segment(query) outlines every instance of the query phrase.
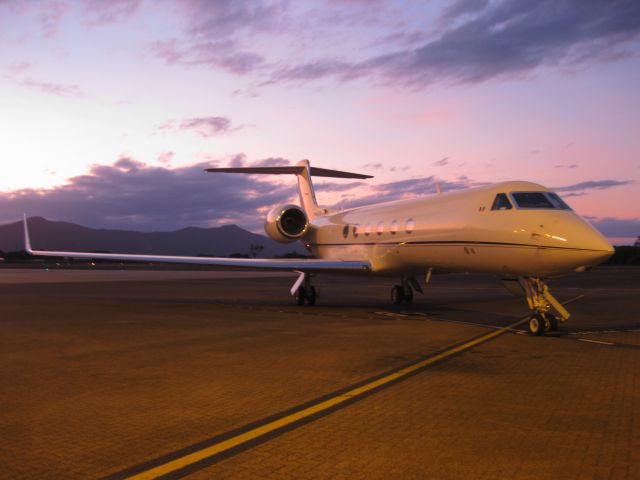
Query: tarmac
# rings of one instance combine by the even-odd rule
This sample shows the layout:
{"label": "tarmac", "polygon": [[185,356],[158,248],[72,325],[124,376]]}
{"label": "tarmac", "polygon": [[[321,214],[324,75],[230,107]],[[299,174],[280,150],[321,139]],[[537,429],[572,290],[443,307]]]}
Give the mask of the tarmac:
{"label": "tarmac", "polygon": [[603,267],[550,282],[551,290],[571,310],[572,318],[554,335],[536,338],[525,333],[526,301],[512,296],[492,276],[455,274],[436,276],[411,306],[392,307],[388,299],[393,279],[323,276],[314,279],[319,292],[318,305],[296,307],[287,293],[295,278],[286,274],[251,274],[244,272],[188,271],[0,270],[0,478],[21,479],[153,478],[398,479],[515,478],[640,479],[640,267]]}

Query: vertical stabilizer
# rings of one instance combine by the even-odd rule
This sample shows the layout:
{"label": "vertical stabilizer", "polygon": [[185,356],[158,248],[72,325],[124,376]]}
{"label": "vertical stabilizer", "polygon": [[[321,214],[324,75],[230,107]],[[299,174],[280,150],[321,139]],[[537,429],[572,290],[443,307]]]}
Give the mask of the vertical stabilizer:
{"label": "vertical stabilizer", "polygon": [[295,165],[304,168],[301,172],[296,174],[298,182],[300,201],[303,209],[310,221],[314,219],[317,216],[323,214],[322,209],[318,206],[311,178],[311,169],[309,160],[304,159]]}

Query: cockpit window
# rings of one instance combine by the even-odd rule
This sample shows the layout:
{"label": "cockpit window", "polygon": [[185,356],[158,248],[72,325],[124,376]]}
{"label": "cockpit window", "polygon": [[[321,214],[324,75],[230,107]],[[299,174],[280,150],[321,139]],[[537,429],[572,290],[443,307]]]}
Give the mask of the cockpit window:
{"label": "cockpit window", "polygon": [[516,192],[511,194],[516,203],[519,208],[534,209],[553,209],[558,208],[547,198],[543,192]]}
{"label": "cockpit window", "polygon": [[491,210],[507,210],[512,209],[511,203],[505,193],[498,193],[495,198]]}
{"label": "cockpit window", "polygon": [[551,192],[547,192],[546,194],[554,204],[556,208],[570,210],[572,209],[560,198],[560,196],[555,193]]}

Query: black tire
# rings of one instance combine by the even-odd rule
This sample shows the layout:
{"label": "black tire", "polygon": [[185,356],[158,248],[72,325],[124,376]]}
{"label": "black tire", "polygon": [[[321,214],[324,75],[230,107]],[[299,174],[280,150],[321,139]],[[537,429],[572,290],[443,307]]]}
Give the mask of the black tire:
{"label": "black tire", "polygon": [[557,332],[559,323],[557,317],[551,314],[547,314],[547,319],[549,323],[549,331],[552,332]]}
{"label": "black tire", "polygon": [[305,287],[301,285],[297,290],[294,296],[294,298],[295,304],[300,306],[304,304],[307,297]]}
{"label": "black tire", "polygon": [[306,295],[306,301],[307,305],[311,306],[315,305],[317,297],[317,292],[315,287],[314,286],[310,286],[309,290]]}
{"label": "black tire", "polygon": [[404,300],[405,295],[404,288],[400,285],[396,285],[392,288],[391,293],[391,300],[392,304],[396,305],[400,305]]}
{"label": "black tire", "polygon": [[545,329],[545,321],[541,314],[533,314],[529,319],[528,325],[528,329],[531,334],[535,336],[540,336],[544,333]]}
{"label": "black tire", "polygon": [[411,287],[407,287],[405,290],[404,295],[404,302],[408,304],[412,304],[414,296],[413,291]]}

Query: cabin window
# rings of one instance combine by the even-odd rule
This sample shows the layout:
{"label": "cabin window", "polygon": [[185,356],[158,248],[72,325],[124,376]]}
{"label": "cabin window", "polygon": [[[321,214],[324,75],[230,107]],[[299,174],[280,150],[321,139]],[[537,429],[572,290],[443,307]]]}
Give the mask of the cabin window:
{"label": "cabin window", "polygon": [[415,221],[411,218],[410,218],[406,221],[405,228],[406,233],[412,233],[415,228]]}
{"label": "cabin window", "polygon": [[377,235],[382,235],[384,231],[384,222],[379,222],[377,226]]}
{"label": "cabin window", "polygon": [[343,237],[346,238],[348,237],[349,230],[349,226],[347,225],[346,224],[343,228],[342,233]]}
{"label": "cabin window", "polygon": [[353,234],[354,238],[357,238],[358,236],[358,229],[357,225],[354,225],[353,228]]}
{"label": "cabin window", "polygon": [[398,230],[398,222],[395,220],[393,220],[390,225],[390,233],[394,235],[397,234]]}
{"label": "cabin window", "polygon": [[516,203],[519,208],[530,209],[552,209],[556,208],[550,200],[545,196],[544,192],[516,192],[511,194]]}
{"label": "cabin window", "polygon": [[365,236],[369,236],[371,232],[371,225],[372,224],[368,223],[365,225],[365,229],[364,232]]}
{"label": "cabin window", "polygon": [[495,198],[492,206],[491,210],[507,210],[512,209],[511,203],[505,193],[498,193]]}
{"label": "cabin window", "polygon": [[550,199],[555,206],[560,209],[571,210],[571,209],[560,197],[560,196],[555,193],[551,192],[547,192],[546,194]]}

